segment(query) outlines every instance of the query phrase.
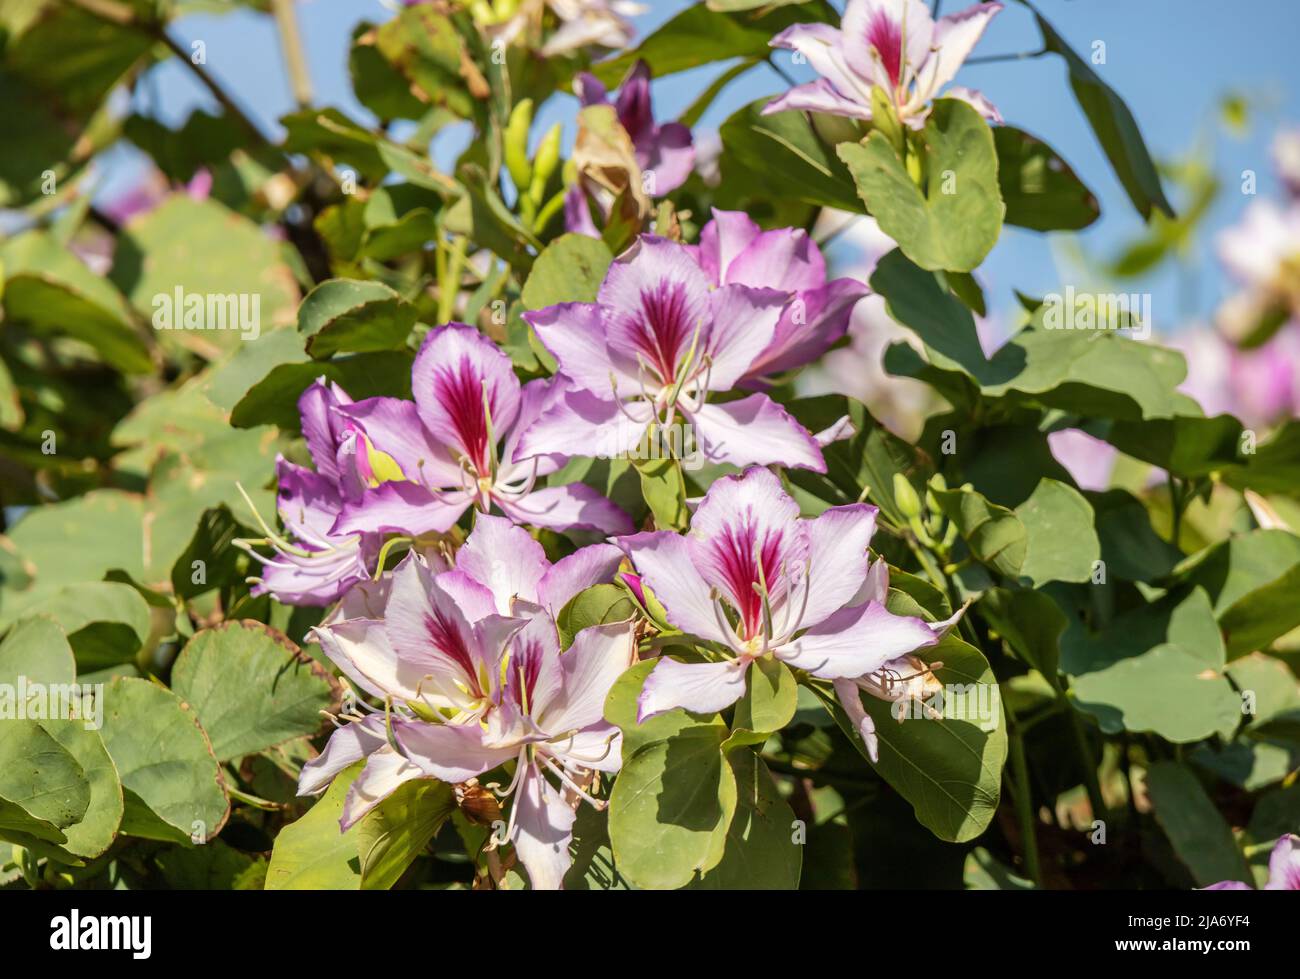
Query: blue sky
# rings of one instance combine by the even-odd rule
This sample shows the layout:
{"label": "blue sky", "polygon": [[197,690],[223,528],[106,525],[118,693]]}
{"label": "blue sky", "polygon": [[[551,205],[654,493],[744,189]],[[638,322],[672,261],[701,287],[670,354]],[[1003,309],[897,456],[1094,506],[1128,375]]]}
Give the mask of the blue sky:
{"label": "blue sky", "polygon": [[[1242,170],[1256,170],[1261,197],[1280,193],[1270,158],[1270,140],[1279,127],[1300,125],[1300,62],[1294,51],[1300,32],[1300,2],[1288,0],[1039,0],[1038,7],[1077,51],[1087,54],[1096,40],[1106,44],[1106,62],[1095,69],[1126,99],[1157,159],[1175,159],[1198,147],[1226,188],[1207,220],[1209,234],[1234,221],[1249,199],[1238,192]],[[1063,63],[1055,57],[965,67],[956,81],[984,92],[999,107],[1008,122],[1044,138],[1069,161],[1102,202],[1102,219],[1080,237],[1086,250],[1108,256],[1143,228],[1071,96]],[[189,16],[176,25],[179,38],[206,42],[209,69],[268,130],[293,106],[272,19],[239,10],[226,16]],[[310,0],[298,6],[317,102],[337,106],[361,119],[367,115],[350,95],[346,63],[351,29],[359,19],[382,20],[391,15],[377,0]],[[1060,264],[1067,238],[1008,228],[980,273],[994,311],[1012,308],[1012,289],[1038,295],[1059,287],[1068,275]],[[1170,268],[1122,288],[1152,292],[1157,331],[1173,332],[1193,315],[1206,316],[1230,288],[1212,255],[1212,238],[1204,235],[1182,274]],[[155,69],[137,97],[136,108],[178,125],[195,106],[215,107],[185,68],[172,62]],[[975,52],[980,56],[1036,49],[1038,32],[1027,9],[1009,0]],[[733,83],[701,121],[701,128],[714,128],[739,106],[786,86],[772,71],[760,67]],[[655,84],[656,111],[661,119],[675,117],[724,66],[714,65],[672,76]],[[1220,101],[1228,94],[1245,95],[1253,106],[1247,132],[1229,137],[1218,122]],[[139,162],[125,151],[111,155],[100,194],[112,194],[139,176]],[[647,12],[636,18],[642,37],[688,4],[680,0],[649,0]],[[577,100],[559,99],[539,121],[572,120]],[[965,0],[942,0],[941,13],[962,9]],[[436,155],[448,159],[456,146],[446,145]]]}

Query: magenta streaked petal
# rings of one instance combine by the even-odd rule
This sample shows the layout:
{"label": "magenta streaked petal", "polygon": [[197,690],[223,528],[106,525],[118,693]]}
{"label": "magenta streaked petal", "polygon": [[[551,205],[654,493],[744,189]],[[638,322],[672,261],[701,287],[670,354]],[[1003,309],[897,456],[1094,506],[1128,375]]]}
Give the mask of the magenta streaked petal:
{"label": "magenta streaked petal", "polygon": [[644,532],[615,541],[630,558],[645,584],[651,588],[664,608],[669,622],[678,629],[703,639],[729,644],[734,638],[721,627],[709,596],[710,586],[701,575],[694,561],[686,538],[671,532]]}
{"label": "magenta streaked petal", "polygon": [[678,708],[699,714],[714,714],[734,703],[745,693],[747,662],[740,660],[712,663],[682,663],[669,657],[661,657],[645,681],[638,702],[638,723],[665,711]]}
{"label": "magenta streaked petal", "polygon": [[844,57],[851,69],[859,76],[873,80],[889,92],[910,78],[910,72],[920,68],[929,54],[935,27],[928,5],[921,0],[850,0],[845,9],[841,27]]}
{"label": "magenta streaked petal", "polygon": [[668,383],[674,378],[696,336],[705,343],[710,325],[708,280],[686,247],[655,236],[642,236],[611,264],[597,296],[603,311],[608,347],[618,363],[645,364],[653,382]]}
{"label": "magenta streaked petal", "polygon": [[791,415],[764,394],[754,394],[743,399],[719,404],[708,404],[689,414],[689,420],[695,427],[696,439],[709,462],[737,465],[781,465],[791,468],[803,468],[825,473],[826,467],[818,442]]}
{"label": "magenta streaked petal", "polygon": [[509,359],[493,342],[472,327],[457,322],[431,330],[422,344],[412,368],[412,390],[421,420],[435,440],[464,455],[481,475],[487,471],[490,451],[486,405],[491,414],[491,431],[498,441],[514,423],[519,405],[520,385]]}
{"label": "magenta streaked petal", "polygon": [[801,573],[809,558],[809,543],[806,529],[799,519],[799,507],[785,491],[777,477],[768,470],[755,467],[738,476],[723,477],[714,482],[693,517],[687,542],[689,553],[703,580],[722,594],[739,615],[741,637],[748,640],[762,633],[763,599],[754,589],[765,581],[773,608],[787,599],[790,576]]}

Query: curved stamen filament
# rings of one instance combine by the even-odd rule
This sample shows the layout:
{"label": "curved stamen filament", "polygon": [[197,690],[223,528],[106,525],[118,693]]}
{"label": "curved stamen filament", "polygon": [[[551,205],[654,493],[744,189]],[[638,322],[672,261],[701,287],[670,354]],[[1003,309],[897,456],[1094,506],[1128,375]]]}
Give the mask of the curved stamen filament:
{"label": "curved stamen filament", "polygon": [[592,796],[584,790],[568,775],[564,769],[557,765],[549,755],[540,755],[542,762],[549,770],[556,774],[564,785],[599,811],[604,810],[608,804],[605,800],[600,800]]}

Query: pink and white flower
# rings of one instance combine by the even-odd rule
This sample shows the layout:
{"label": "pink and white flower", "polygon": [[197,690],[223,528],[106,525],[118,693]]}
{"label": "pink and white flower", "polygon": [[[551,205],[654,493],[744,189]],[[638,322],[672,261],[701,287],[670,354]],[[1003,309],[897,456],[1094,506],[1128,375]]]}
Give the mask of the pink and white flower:
{"label": "pink and white flower", "polygon": [[868,676],[906,653],[936,644],[953,621],[933,623],[889,612],[883,602],[887,570],[882,562],[870,565],[867,548],[875,529],[877,508],[864,503],[830,508],[814,519],[800,519],[798,507],[771,471],[753,467],[741,475],[716,480],[697,509],[686,536],[665,532],[641,533],[618,541],[664,608],[670,624],[707,644],[715,658],[709,662],[687,663],[663,656],[646,679],[638,703],[638,722],[676,707],[699,713],[716,713],[745,694],[747,669],[752,662],[767,655],[820,678],[836,680]]}
{"label": "pink and white flower", "polygon": [[691,426],[703,456],[710,462],[738,465],[774,463],[825,472],[825,464],[815,439],[781,407],[762,393],[723,403],[708,403],[709,394],[732,391],[772,343],[787,300],[786,292],[731,283],[714,288],[689,248],[659,237],[643,236],[611,264],[594,303],[566,303],[523,314],[570,383],[523,434],[517,454],[523,461],[540,455],[629,457],[652,424],[669,426],[679,414]]}
{"label": "pink and white flower", "polygon": [[520,457],[517,448],[521,434],[568,390],[564,380],[537,380],[521,386],[507,355],[471,326],[454,323],[430,331],[412,365],[413,402],[381,396],[335,409],[366,435],[369,467],[376,474],[359,499],[345,505],[333,532],[384,531],[414,536],[446,532],[471,505],[486,513],[495,507],[516,522],[559,530],[581,529],[617,534],[632,529],[625,512],[581,482],[539,489],[536,480],[558,470],[565,459],[560,455]]}
{"label": "pink and white flower", "polygon": [[[799,24],[789,27],[771,41],[772,46],[797,51],[821,77],[813,82],[800,85],[766,105],[764,114],[788,110],[801,110],[871,120],[872,87],[883,89],[904,124],[921,129],[928,114],[930,105],[967,59],[991,19],[1004,8],[1001,3],[981,3],[934,21],[924,0],[848,0],[839,30],[826,24]],[[949,88],[945,96],[967,101],[991,122],[1003,121],[997,109],[981,93],[961,87]]]}

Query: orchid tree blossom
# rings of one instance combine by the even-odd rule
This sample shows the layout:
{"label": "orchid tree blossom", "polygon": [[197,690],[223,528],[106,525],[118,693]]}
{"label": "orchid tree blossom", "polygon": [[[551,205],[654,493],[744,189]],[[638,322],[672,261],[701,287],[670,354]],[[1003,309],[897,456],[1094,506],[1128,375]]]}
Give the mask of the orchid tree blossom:
{"label": "orchid tree blossom", "polygon": [[799,368],[819,358],[846,333],[854,307],[869,291],[865,285],[852,277],[827,281],[825,260],[818,246],[803,229],[784,228],[765,231],[743,212],[713,209],[713,219],[702,228],[695,255],[714,286],[737,284],[754,288],[776,288],[789,296],[769,344],[759,353],[738,383],[743,387],[760,386],[766,377]]}
{"label": "orchid tree blossom", "polygon": [[[604,807],[591,793],[598,772],[617,772],[621,757],[620,731],[603,720],[603,705],[612,684],[636,658],[632,622],[591,627],[578,633],[570,649],[561,654],[555,623],[547,607],[520,597],[529,592],[557,606],[587,585],[612,576],[621,553],[606,544],[584,549],[542,570],[538,554],[518,550],[527,534],[502,518],[482,517],[457,557],[457,569],[441,573],[414,553],[395,571],[382,619],[346,619],[315,630],[324,651],[354,684],[384,704],[382,711],[360,703],[331,739],[322,755],[304,767],[299,793],[320,792],[340,770],[364,758],[367,762],[349,790],[340,824],[345,830],[406,780],[429,777],[458,785],[513,760],[514,774],[507,787],[489,785],[501,798],[514,797],[505,837],[512,842],[535,888],[559,887],[570,862],[569,847],[576,803],[582,800]],[[504,605],[519,614],[505,617],[495,610]]]}
{"label": "orchid tree blossom", "polygon": [[[1300,836],[1293,834],[1284,834],[1277,841],[1270,855],[1267,880],[1263,889],[1268,890],[1300,890]],[[1253,890],[1253,886],[1241,881],[1222,881],[1204,888],[1206,890]]]}
{"label": "orchid tree blossom", "polygon": [[[656,123],[653,112],[649,65],[639,59],[621,83],[614,105],[619,123],[631,139],[637,165],[643,174],[650,174],[652,182],[646,189],[650,196],[660,196],[679,188],[690,176],[696,162],[691,130],[678,122]],[[586,195],[581,185],[575,184],[567,191],[565,199],[566,230],[600,238],[600,233],[592,218]],[[610,104],[607,89],[593,74],[582,72],[574,80],[574,90],[583,107]]]}
{"label": "orchid tree blossom", "polygon": [[[915,130],[923,127],[931,103],[967,59],[992,18],[1003,9],[1002,3],[981,3],[935,21],[924,0],[848,0],[839,30],[826,24],[794,24],[772,39],[772,46],[796,51],[821,76],[813,82],[801,84],[764,106],[764,115],[794,109],[871,121],[873,87],[881,88],[901,121]],[[944,94],[968,102],[990,122],[1001,123],[1000,113],[982,94],[966,88],[953,87]]]}
{"label": "orchid tree blossom", "polygon": [[1300,320],[1300,202],[1293,202],[1282,208],[1270,201],[1258,200],[1248,206],[1240,223],[1222,231],[1216,240],[1221,261],[1242,287],[1221,306],[1217,317],[1220,328],[1233,340],[1248,338],[1265,321]]}
{"label": "orchid tree blossom", "polygon": [[876,525],[877,507],[861,504],[833,507],[813,519],[800,519],[799,508],[771,471],[753,467],[741,475],[716,480],[697,509],[685,536],[667,532],[641,533],[618,541],[664,608],[669,624],[706,643],[715,656],[712,662],[685,663],[663,656],[646,679],[638,701],[638,722],[673,708],[711,714],[735,702],[745,693],[748,664],[767,655],[820,678],[834,680],[864,677],[913,650],[936,644],[949,623],[933,623],[891,613],[884,607],[879,582],[882,564],[872,568],[866,551]]}
{"label": "orchid tree blossom", "polygon": [[[353,403],[350,397],[336,384],[326,383],[322,377],[305,390],[298,402],[302,428],[316,471],[277,457],[277,511],[286,533],[280,534],[271,529],[254,510],[265,536],[260,540],[235,542],[263,564],[260,578],[255,579],[251,593],[257,595],[268,593],[287,605],[326,606],[344,595],[355,583],[368,579],[379,550],[380,535],[338,531],[333,527],[345,506],[362,495],[364,456],[357,458],[357,428],[334,409]],[[252,549],[254,544],[268,545],[276,552],[269,558]]]}
{"label": "orchid tree blossom", "polygon": [[[636,32],[629,18],[645,11],[644,6],[631,0],[478,0],[469,6],[476,20],[485,25],[493,39],[510,43],[519,37],[540,38],[543,32],[545,15],[548,9],[553,12],[559,23],[558,27],[538,48],[544,58],[592,48],[616,50],[627,48]],[[408,6],[423,0],[404,0]]]}
{"label": "orchid tree blossom", "polygon": [[570,384],[522,435],[516,457],[524,460],[549,454],[626,458],[642,441],[651,426],[671,426],[678,415],[690,426],[706,460],[737,465],[774,463],[825,472],[825,464],[815,439],[781,407],[761,393],[723,403],[708,403],[709,394],[732,390],[773,340],[788,294],[729,282],[715,289],[688,247],[657,237],[644,235],[611,264],[594,303],[564,303],[523,314]]}
{"label": "orchid tree blossom", "polygon": [[454,323],[430,331],[414,361],[412,383],[414,402],[391,398],[373,398],[335,409],[366,436],[367,465],[372,477],[360,497],[344,506],[333,532],[384,531],[413,536],[447,532],[470,506],[485,513],[496,507],[514,521],[563,531],[579,529],[615,534],[632,529],[628,515],[596,491],[582,483],[540,488],[537,480],[558,470],[564,461],[560,456],[517,457],[519,435],[567,389],[564,380],[540,380],[521,386],[505,353],[471,326]]}

